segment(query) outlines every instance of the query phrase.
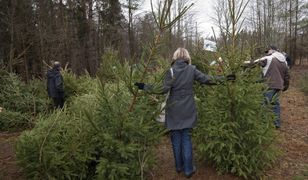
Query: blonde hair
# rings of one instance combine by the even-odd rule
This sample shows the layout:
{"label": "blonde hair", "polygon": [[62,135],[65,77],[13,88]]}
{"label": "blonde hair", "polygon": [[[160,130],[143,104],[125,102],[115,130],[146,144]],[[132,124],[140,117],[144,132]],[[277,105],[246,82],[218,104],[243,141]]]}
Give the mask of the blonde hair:
{"label": "blonde hair", "polygon": [[173,55],[171,64],[172,64],[178,59],[182,59],[188,62],[188,64],[191,64],[191,58],[188,51],[186,50],[188,49],[182,48],[178,48],[174,53]]}

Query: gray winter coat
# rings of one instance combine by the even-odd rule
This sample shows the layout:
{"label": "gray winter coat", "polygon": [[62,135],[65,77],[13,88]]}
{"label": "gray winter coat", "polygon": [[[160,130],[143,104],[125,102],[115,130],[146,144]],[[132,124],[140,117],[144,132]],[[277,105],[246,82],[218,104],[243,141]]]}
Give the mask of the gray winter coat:
{"label": "gray winter coat", "polygon": [[173,73],[173,78],[172,79],[170,70],[166,75],[164,83],[164,93],[167,93],[170,89],[170,94],[166,104],[166,113],[165,117],[167,129],[174,130],[178,130],[188,128],[192,128],[196,126],[197,118],[197,114],[196,107],[194,99],[194,95],[193,84],[195,80],[203,84],[210,84],[212,78],[209,76],[204,74],[198,70],[193,65],[189,65],[183,60],[180,59],[175,61],[176,62],[172,65]]}

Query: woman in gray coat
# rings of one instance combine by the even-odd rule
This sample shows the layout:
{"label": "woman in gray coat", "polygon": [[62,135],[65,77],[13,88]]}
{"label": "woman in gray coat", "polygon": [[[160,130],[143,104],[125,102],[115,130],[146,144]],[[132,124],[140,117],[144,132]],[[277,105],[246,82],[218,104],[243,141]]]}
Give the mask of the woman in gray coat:
{"label": "woman in gray coat", "polygon": [[[169,129],[171,133],[171,139],[175,161],[176,170],[179,174],[183,170],[186,177],[191,177],[194,173],[196,169],[193,165],[191,136],[191,129],[196,126],[197,120],[197,114],[194,96],[193,84],[195,80],[203,84],[214,85],[213,78],[197,70],[195,66],[191,65],[191,59],[188,51],[184,48],[178,48],[175,52],[172,59],[170,71],[166,74],[164,84],[163,93],[170,92],[166,105],[165,123],[168,130]],[[150,86],[143,83],[134,83],[139,89],[148,90]],[[234,80],[236,76],[232,75],[227,76],[227,80]],[[219,76],[218,80],[222,80]]]}

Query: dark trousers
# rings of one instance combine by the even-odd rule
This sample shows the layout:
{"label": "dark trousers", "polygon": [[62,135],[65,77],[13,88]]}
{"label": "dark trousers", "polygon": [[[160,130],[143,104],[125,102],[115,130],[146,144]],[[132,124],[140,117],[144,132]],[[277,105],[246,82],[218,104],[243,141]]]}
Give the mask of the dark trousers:
{"label": "dark trousers", "polygon": [[280,90],[276,89],[272,89],[274,90],[269,90],[264,94],[266,99],[265,102],[267,104],[271,104],[272,106],[272,111],[273,111],[275,115],[275,119],[274,123],[276,127],[276,128],[280,128],[281,124],[280,113],[280,104],[279,100]]}
{"label": "dark trousers", "polygon": [[171,139],[176,168],[176,172],[177,170],[179,172],[183,170],[185,175],[189,175],[194,171],[193,169],[192,152],[191,133],[191,129],[187,128],[188,129],[176,130],[171,130]]}
{"label": "dark trousers", "polygon": [[62,109],[64,105],[64,98],[53,98],[54,103],[54,107],[57,108],[61,108]]}

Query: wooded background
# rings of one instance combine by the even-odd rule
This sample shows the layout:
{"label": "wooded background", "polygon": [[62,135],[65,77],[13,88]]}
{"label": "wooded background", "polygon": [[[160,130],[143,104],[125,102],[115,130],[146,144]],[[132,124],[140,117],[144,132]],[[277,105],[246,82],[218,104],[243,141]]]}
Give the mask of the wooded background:
{"label": "wooded background", "polygon": [[[8,71],[18,73],[27,81],[32,78],[44,76],[47,68],[46,64],[51,64],[52,61],[59,61],[63,64],[67,64],[76,74],[83,74],[86,70],[91,75],[95,75],[104,54],[108,49],[117,50],[122,60],[127,59],[136,64],[144,49],[153,39],[154,33],[157,29],[153,16],[150,12],[136,13],[142,6],[143,0],[21,0],[0,0],[0,65]],[[240,30],[238,38],[242,45],[243,49],[249,47],[251,59],[264,53],[264,48],[270,44],[274,44],[287,53],[301,65],[307,57],[308,51],[308,0],[251,0],[241,4],[247,7],[243,15],[245,19],[244,24],[236,29]],[[190,50],[197,46],[203,46],[204,37],[200,35],[198,24],[192,20],[195,14],[191,12],[185,15],[174,27],[165,34],[162,56],[169,58],[176,47],[183,46]],[[205,38],[218,42],[218,48],[220,44],[230,42],[226,33],[231,32],[230,19],[228,14],[227,1],[218,0],[215,9],[216,14],[213,14],[213,20],[219,28],[220,32],[215,32],[215,36]],[[174,5],[169,18],[194,1],[188,0],[173,0]],[[153,8],[157,7],[158,1],[153,0]]]}

